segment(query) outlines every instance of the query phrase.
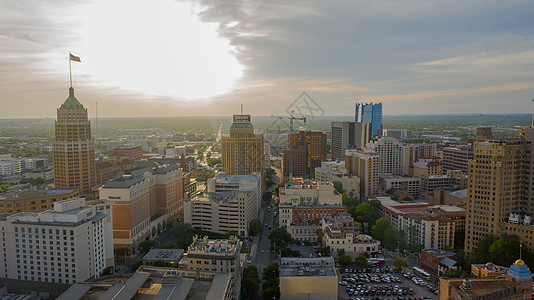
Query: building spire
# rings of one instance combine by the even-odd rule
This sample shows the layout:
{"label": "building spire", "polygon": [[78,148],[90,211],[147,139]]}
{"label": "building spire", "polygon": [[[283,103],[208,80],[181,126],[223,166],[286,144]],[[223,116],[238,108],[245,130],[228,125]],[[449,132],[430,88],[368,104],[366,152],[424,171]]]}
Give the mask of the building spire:
{"label": "building spire", "polygon": [[[243,104],[241,104],[241,115],[243,115]],[[533,99],[533,101],[534,101],[534,100]]]}

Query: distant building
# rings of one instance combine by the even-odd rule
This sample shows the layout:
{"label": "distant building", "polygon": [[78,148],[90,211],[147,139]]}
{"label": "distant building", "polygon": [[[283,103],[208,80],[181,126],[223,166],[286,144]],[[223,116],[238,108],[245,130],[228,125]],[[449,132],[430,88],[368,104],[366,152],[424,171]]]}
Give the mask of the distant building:
{"label": "distant building", "polygon": [[360,178],[354,175],[348,175],[341,171],[330,167],[316,167],[315,170],[315,179],[320,182],[340,182],[345,193],[349,195],[355,196],[359,196],[360,190]]}
{"label": "distant building", "polygon": [[[113,246],[110,242],[112,238],[112,221],[111,210],[112,202],[105,200],[99,200],[103,204],[87,206],[84,198],[74,198],[54,203],[54,209],[38,213],[1,214],[0,223],[4,240],[4,246],[0,248],[0,253],[5,259],[0,262],[0,277],[22,280],[71,284],[100,276],[106,267],[113,267]],[[55,247],[50,245],[59,243],[63,245]]]}
{"label": "distant building", "polygon": [[301,182],[297,182],[293,184],[287,184],[279,189],[280,203],[290,203],[295,206],[298,205],[323,205],[327,204],[332,205],[342,205],[342,195],[336,191],[332,183],[329,182],[303,181]]}
{"label": "distant building", "polygon": [[380,166],[379,162],[380,158],[379,154],[371,150],[347,150],[345,153],[345,167],[349,175],[354,175],[360,178],[360,194],[359,192],[360,199],[368,199],[368,198],[379,194],[379,182]]}
{"label": "distant building", "polygon": [[280,300],[305,299],[338,300],[338,279],[335,267],[335,263],[332,257],[301,258],[291,257],[280,258],[280,274],[279,280],[280,290]]}
{"label": "distant building", "polygon": [[289,146],[284,152],[282,166],[283,176],[287,177],[291,175],[294,176],[302,176],[310,174],[314,171],[316,167],[321,167],[321,162],[326,161],[327,148],[326,145],[326,133],[317,131],[308,131],[302,130],[297,133],[289,135]]}
{"label": "distant building", "polygon": [[185,146],[181,146],[165,145],[166,146],[158,147],[158,154],[162,156],[169,157],[179,157],[186,154],[186,148]]}
{"label": "distant building", "polygon": [[419,159],[424,158],[432,158],[437,157],[437,143],[419,143],[415,144],[405,144],[406,147],[408,152],[408,165],[412,165],[413,163]]}
{"label": "distant building", "polygon": [[230,130],[230,136],[222,138],[221,146],[222,152],[222,171],[231,175],[248,175],[254,172],[258,172],[264,175],[264,140],[263,135],[254,134],[254,129],[251,123],[250,115],[234,115],[232,124]]}
{"label": "distant building", "polygon": [[371,137],[378,136],[382,133],[382,103],[355,103],[355,122],[367,123],[371,125],[370,132]]}
{"label": "distant building", "polygon": [[420,196],[420,189],[421,179],[416,177],[408,177],[396,175],[381,175],[379,180],[381,189],[384,193],[392,188],[399,189],[407,192],[414,196],[417,200]]}
{"label": "distant building", "polygon": [[33,212],[41,212],[47,210],[53,209],[55,203],[60,201],[79,197],[79,191],[76,189],[38,189],[25,186],[18,188],[12,188],[2,195],[0,195],[0,213],[10,213]]}
{"label": "distant building", "polygon": [[424,175],[443,175],[443,163],[441,162],[441,158],[437,157],[431,157],[427,158],[423,157],[419,158],[410,165],[409,170],[409,176],[416,177],[421,177]]}
{"label": "distant building", "polygon": [[74,90],[71,86],[69,89],[69,96],[57,111],[57,119],[55,123],[55,133],[53,157],[54,173],[54,180],[55,188],[62,189],[79,189],[81,195],[88,195],[94,193],[93,188],[97,185],[96,181],[94,143],[91,133],[91,128],[86,108],[78,101],[74,95]]}
{"label": "distant building", "polygon": [[132,160],[138,160],[142,158],[143,156],[143,147],[140,145],[136,146],[122,146],[113,148],[111,154],[113,156],[119,156],[126,157]]}
{"label": "distant building", "polygon": [[379,174],[408,175],[410,162],[409,159],[409,154],[408,147],[394,138],[386,137],[381,137],[376,140],[369,142],[366,146],[366,150],[370,150],[376,152],[379,156],[378,165],[379,163]]}
{"label": "distant building", "polygon": [[331,152],[332,156],[338,159],[343,159],[344,157],[345,150],[350,149],[362,149],[370,139],[370,123],[352,122],[331,122]]}
{"label": "distant building", "polygon": [[393,137],[399,140],[401,140],[411,138],[413,137],[412,131],[408,129],[383,129],[382,132],[382,136]]}
{"label": "distant building", "polygon": [[443,148],[443,170],[460,170],[466,174],[468,170],[468,161],[473,159],[473,145],[460,145],[456,147],[447,147]]}

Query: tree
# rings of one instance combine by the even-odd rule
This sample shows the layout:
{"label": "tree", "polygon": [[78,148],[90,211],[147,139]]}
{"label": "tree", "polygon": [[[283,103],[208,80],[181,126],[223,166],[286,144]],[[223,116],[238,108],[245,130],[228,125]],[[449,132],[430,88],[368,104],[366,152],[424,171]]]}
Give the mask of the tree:
{"label": "tree", "polygon": [[374,224],[379,217],[379,211],[377,207],[372,203],[370,203],[374,201],[370,201],[370,202],[363,203],[357,206],[354,212],[354,216],[356,221],[363,223]]}
{"label": "tree", "polygon": [[490,261],[490,254],[489,250],[491,246],[497,239],[497,237],[493,235],[486,235],[479,241],[478,245],[472,252],[472,263],[486,263]]}
{"label": "tree", "polygon": [[263,269],[263,280],[276,279],[278,279],[279,275],[279,267],[278,263],[276,263],[269,265]]}
{"label": "tree", "polygon": [[153,246],[154,247],[156,243],[154,240],[145,240],[139,244],[139,249],[142,253],[143,252],[150,250]]}
{"label": "tree", "polygon": [[243,299],[251,298],[253,297],[255,293],[259,291],[259,285],[260,281],[258,273],[257,267],[253,265],[248,265],[250,266],[245,267],[243,271],[242,284],[241,289],[242,287],[242,293]]}
{"label": "tree", "polygon": [[371,233],[374,238],[381,241],[385,238],[386,230],[390,227],[391,227],[388,220],[384,217],[383,217],[375,221],[377,222],[372,226]]}
{"label": "tree", "polygon": [[341,182],[337,181],[334,181],[332,182],[335,189],[335,190],[341,194],[343,194],[346,192],[343,189],[343,184]]}
{"label": "tree", "polygon": [[453,278],[468,278],[469,276],[468,274],[459,269],[451,268],[449,268],[444,272],[442,276],[444,277]]}
{"label": "tree", "polygon": [[274,182],[272,179],[268,178],[266,180],[266,187],[267,189],[276,184]]}
{"label": "tree", "polygon": [[340,255],[338,259],[340,265],[343,266],[347,266],[352,264],[352,262],[353,262],[351,257],[346,255]]}
{"label": "tree", "polygon": [[409,266],[408,261],[406,258],[398,257],[396,257],[394,262],[394,266],[397,267],[400,271],[400,269],[404,269],[408,267]]}
{"label": "tree", "polygon": [[507,235],[501,238],[500,238],[493,242],[489,249],[489,253],[490,261],[498,265],[509,266],[515,262],[519,257],[520,253],[520,240],[519,236],[515,235]]}
{"label": "tree", "polygon": [[158,245],[158,248],[165,249],[177,249],[178,247],[177,243],[172,242],[168,242],[166,243],[165,243]]}
{"label": "tree", "polygon": [[330,256],[331,254],[331,250],[330,246],[326,246],[326,247],[321,248],[319,252],[321,255],[322,256]]}
{"label": "tree", "polygon": [[319,227],[316,231],[316,234],[320,240],[321,239],[324,237],[324,233],[322,229],[320,228]]}
{"label": "tree", "polygon": [[123,247],[125,248],[119,248],[116,250],[116,254],[119,258],[120,257],[122,256],[124,260],[126,260],[126,256],[130,254],[130,249],[127,247]]}
{"label": "tree", "polygon": [[262,226],[260,220],[256,219],[253,219],[250,224],[250,228],[251,230],[253,235],[256,235],[262,232]]}
{"label": "tree", "polygon": [[276,300],[280,299],[280,293],[279,286],[277,285],[275,286],[270,286],[265,289],[264,290],[262,295],[264,300],[271,300],[275,299]]}
{"label": "tree", "polygon": [[354,261],[355,265],[360,266],[358,267],[363,267],[367,266],[368,261],[366,256],[365,255],[361,255],[357,257],[356,257]]}

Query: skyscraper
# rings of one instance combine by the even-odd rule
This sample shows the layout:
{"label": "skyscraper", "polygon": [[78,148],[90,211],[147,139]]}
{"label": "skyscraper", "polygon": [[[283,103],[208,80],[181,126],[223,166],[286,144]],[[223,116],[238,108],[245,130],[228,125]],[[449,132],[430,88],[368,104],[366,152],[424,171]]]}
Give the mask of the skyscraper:
{"label": "skyscraper", "polygon": [[368,123],[372,125],[370,131],[371,133],[371,137],[381,135],[382,129],[382,103],[355,103],[355,122]]}
{"label": "skyscraper", "polygon": [[326,133],[318,131],[312,131],[302,130],[297,133],[289,135],[289,148],[284,150],[283,163],[283,172],[284,176],[296,176],[308,175],[314,171],[316,167],[320,167],[322,161],[326,161]]}
{"label": "skyscraper", "polygon": [[73,87],[69,87],[69,96],[57,111],[57,119],[55,123],[55,134],[53,158],[55,188],[64,189],[79,189],[81,196],[92,194],[92,189],[96,184],[94,141],[91,134],[91,128],[87,110],[75,97]]}
{"label": "skyscraper", "polygon": [[230,137],[222,137],[222,171],[230,175],[249,175],[253,172],[259,172],[264,175],[264,140],[263,135],[254,134],[254,128],[252,124],[250,115],[241,115],[233,115],[233,123],[230,129]]}
{"label": "skyscraper", "polygon": [[370,124],[358,122],[331,122],[331,154],[338,159],[343,159],[345,150],[350,149],[362,149],[369,140],[370,138]]}

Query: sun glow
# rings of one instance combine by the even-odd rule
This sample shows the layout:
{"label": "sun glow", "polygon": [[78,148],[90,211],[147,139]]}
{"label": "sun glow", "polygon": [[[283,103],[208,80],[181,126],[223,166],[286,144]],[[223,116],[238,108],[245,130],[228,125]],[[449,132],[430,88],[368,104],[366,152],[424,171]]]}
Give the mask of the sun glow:
{"label": "sun glow", "polygon": [[188,100],[205,98],[229,92],[242,75],[243,67],[236,58],[235,48],[217,32],[218,23],[203,23],[199,18],[197,9],[187,3],[168,0],[149,1],[139,0],[99,0],[77,6],[76,11],[71,17],[72,21],[79,23],[74,33],[79,40],[72,52],[82,58],[82,63],[75,66],[77,72],[98,84],[153,96],[163,96]]}

